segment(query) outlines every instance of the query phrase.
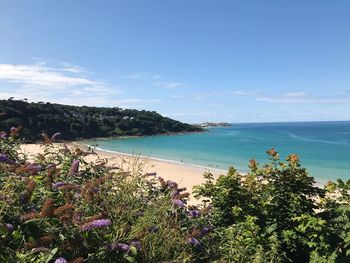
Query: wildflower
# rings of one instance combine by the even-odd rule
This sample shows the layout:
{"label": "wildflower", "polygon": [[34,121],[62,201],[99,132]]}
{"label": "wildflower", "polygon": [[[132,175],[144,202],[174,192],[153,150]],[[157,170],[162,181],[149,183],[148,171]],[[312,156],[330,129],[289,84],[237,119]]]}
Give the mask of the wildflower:
{"label": "wildflower", "polygon": [[203,227],[205,228],[202,228],[200,232],[200,236],[203,236],[206,235],[209,231],[210,233],[210,229],[207,227]]}
{"label": "wildflower", "polygon": [[192,237],[188,239],[187,242],[189,244],[196,246],[200,246],[200,243],[196,238]]}
{"label": "wildflower", "polygon": [[27,213],[21,216],[20,219],[23,221],[31,220],[32,219],[41,217],[40,216],[40,214],[36,212],[30,212],[28,213]]}
{"label": "wildflower", "polygon": [[131,246],[135,247],[137,250],[141,250],[141,242],[137,240],[135,240],[131,242]]}
{"label": "wildflower", "polygon": [[70,262],[73,263],[81,263],[85,260],[84,259],[83,257],[79,257]]}
{"label": "wildflower", "polygon": [[275,159],[279,159],[279,153],[273,148],[272,148],[266,152],[267,154],[271,156]]}
{"label": "wildflower", "polygon": [[16,129],[16,127],[12,127],[10,130],[10,136],[13,137],[17,136],[22,127],[20,126],[19,125]]}
{"label": "wildflower", "polygon": [[172,203],[177,206],[181,207],[185,207],[185,203],[182,201],[178,199],[174,199],[176,200],[172,200]]}
{"label": "wildflower", "polygon": [[51,139],[46,135],[48,134],[43,133],[42,136],[44,140],[44,144],[51,144],[52,143]]}
{"label": "wildflower", "polygon": [[65,184],[61,186],[60,185],[60,189],[65,190],[80,190],[80,186],[75,184]]}
{"label": "wildflower", "polygon": [[57,168],[56,167],[56,165],[54,164],[49,164],[49,166],[48,164],[46,168],[49,170]]}
{"label": "wildflower", "polygon": [[291,164],[295,164],[298,163],[299,159],[298,155],[296,154],[292,154],[287,157],[287,162],[288,160]]}
{"label": "wildflower", "polygon": [[116,250],[122,252],[128,252],[130,250],[130,246],[126,244],[122,243],[113,243],[109,245],[110,250]]}
{"label": "wildflower", "polygon": [[41,212],[40,212],[42,217],[49,217],[53,216],[54,212],[54,200],[50,198],[48,199],[44,202],[44,203],[42,207]]}
{"label": "wildflower", "polygon": [[12,232],[14,228],[12,224],[8,223],[6,223],[6,227],[8,231],[8,232]]}
{"label": "wildflower", "polygon": [[67,204],[62,206],[61,206],[54,210],[54,215],[57,216],[68,213],[71,211],[73,211],[75,208],[75,206],[71,204]]}
{"label": "wildflower", "polygon": [[60,257],[56,259],[54,263],[68,263],[66,259],[62,257]]}
{"label": "wildflower", "polygon": [[179,198],[175,198],[179,195],[179,191],[175,190],[173,190],[170,194],[171,198],[173,199],[177,199]]}
{"label": "wildflower", "polygon": [[165,188],[167,186],[164,179],[162,177],[158,177],[158,179],[162,187]]}
{"label": "wildflower", "polygon": [[146,174],[148,176],[156,176],[158,174],[155,172],[151,172]]}
{"label": "wildflower", "polygon": [[80,229],[82,231],[88,231],[95,228],[101,228],[109,226],[112,224],[111,220],[107,219],[98,219],[100,220],[95,220],[93,221],[82,225]]}
{"label": "wildflower", "polygon": [[201,209],[201,213],[204,214],[208,214],[212,208],[212,205],[209,204],[209,205]]}
{"label": "wildflower", "polygon": [[61,133],[57,132],[58,133],[53,134],[51,138],[51,141],[54,142],[55,141],[60,137]]}
{"label": "wildflower", "polygon": [[202,213],[198,210],[193,210],[189,212],[189,216],[192,218],[196,218],[200,216],[201,214]]}
{"label": "wildflower", "polygon": [[253,170],[254,171],[258,170],[257,169],[257,163],[255,159],[251,159],[249,162],[249,168]]}
{"label": "wildflower", "polygon": [[54,188],[58,188],[65,185],[67,183],[63,182],[57,182],[53,184],[53,186]]}
{"label": "wildflower", "polygon": [[188,189],[185,187],[181,187],[183,188],[178,188],[177,191],[179,192],[186,191]]}
{"label": "wildflower", "polygon": [[6,154],[0,154],[0,162],[8,164],[14,164],[15,162],[9,158]]}
{"label": "wildflower", "polygon": [[177,196],[177,200],[178,199],[188,198],[190,195],[190,193],[186,192],[184,193],[180,194]]}
{"label": "wildflower", "polygon": [[26,166],[26,168],[32,175],[33,173],[33,175],[38,173],[42,168],[42,166],[40,165],[34,164],[30,164]]}
{"label": "wildflower", "polygon": [[54,242],[56,238],[54,235],[46,235],[44,236],[39,239],[39,243],[41,244],[45,244],[46,245],[50,244]]}
{"label": "wildflower", "polygon": [[178,185],[176,182],[169,180],[166,182],[166,186],[167,186],[171,189],[177,189]]}
{"label": "wildflower", "polygon": [[0,139],[5,139],[7,137],[7,133],[3,131],[1,131],[0,134]]}
{"label": "wildflower", "polygon": [[69,175],[76,175],[78,173],[79,169],[79,160],[73,160],[69,173]]}

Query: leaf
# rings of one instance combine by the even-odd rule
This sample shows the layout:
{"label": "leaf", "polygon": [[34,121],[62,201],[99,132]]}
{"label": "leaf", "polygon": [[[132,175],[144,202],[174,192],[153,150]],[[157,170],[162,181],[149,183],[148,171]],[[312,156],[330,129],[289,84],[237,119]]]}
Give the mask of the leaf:
{"label": "leaf", "polygon": [[50,262],[51,260],[57,252],[58,250],[57,246],[56,248],[55,248],[50,251],[50,254],[46,260],[46,263]]}

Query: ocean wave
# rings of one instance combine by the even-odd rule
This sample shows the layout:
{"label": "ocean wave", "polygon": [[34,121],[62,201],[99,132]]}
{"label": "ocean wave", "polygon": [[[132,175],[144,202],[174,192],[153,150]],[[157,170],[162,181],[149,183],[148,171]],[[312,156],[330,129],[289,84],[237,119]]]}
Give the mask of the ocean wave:
{"label": "ocean wave", "polygon": [[297,135],[293,133],[287,133],[288,136],[293,139],[301,141],[310,142],[321,143],[325,144],[342,145],[350,145],[350,143],[347,141],[341,140],[343,141],[332,141],[328,140],[316,139],[306,137]]}

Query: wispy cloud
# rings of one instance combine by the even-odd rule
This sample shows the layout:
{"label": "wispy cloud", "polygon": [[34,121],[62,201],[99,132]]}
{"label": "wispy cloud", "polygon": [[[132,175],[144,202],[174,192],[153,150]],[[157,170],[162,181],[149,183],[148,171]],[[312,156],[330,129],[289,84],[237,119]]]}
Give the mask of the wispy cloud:
{"label": "wispy cloud", "polygon": [[0,65],[0,79],[13,83],[26,84],[24,85],[37,86],[48,87],[52,88],[59,89],[67,87],[71,87],[85,85],[91,86],[98,85],[102,84],[97,81],[93,80],[73,74],[66,74],[69,73],[77,73],[77,69],[72,67],[66,68],[52,68],[35,64],[29,65],[1,64]]}
{"label": "wispy cloud", "polygon": [[306,96],[299,96],[301,97],[295,96],[296,97],[280,96],[270,97],[268,96],[258,97],[257,96],[256,101],[268,102],[282,104],[349,104],[350,102],[350,98],[334,96],[326,97],[328,96],[308,96],[304,95]]}
{"label": "wispy cloud", "polygon": [[153,80],[158,80],[163,78],[162,75],[158,74],[153,74],[149,72],[137,72],[135,73],[131,73],[122,75],[118,78],[124,79],[128,79],[133,80],[145,78]]}
{"label": "wispy cloud", "polygon": [[141,107],[144,105],[150,104],[160,101],[156,99],[122,98],[123,93],[121,88],[114,86],[92,77],[87,70],[79,66],[67,63],[59,63],[58,67],[49,66],[42,61],[39,63],[25,65],[23,64],[0,64],[0,98],[5,98],[14,97],[17,99],[22,99],[26,98],[30,101],[47,101],[75,105],[111,106],[126,107]]}
{"label": "wispy cloud", "polygon": [[128,74],[120,76],[121,79],[138,79],[150,76],[150,73],[146,72],[140,72],[136,73]]}
{"label": "wispy cloud", "polygon": [[207,98],[214,94],[212,93],[208,93],[205,92],[201,93],[192,93],[181,95],[183,94],[175,94],[171,96],[174,99],[186,99],[195,100],[199,101]]}
{"label": "wispy cloud", "polygon": [[283,94],[283,97],[292,98],[300,98],[305,97],[309,94],[307,92],[299,91],[295,92],[288,92]]}
{"label": "wispy cloud", "polygon": [[181,82],[155,82],[154,85],[156,86],[163,87],[169,89],[185,88],[189,86],[187,83]]}
{"label": "wispy cloud", "polygon": [[[228,95],[241,96],[251,96],[255,94],[255,93],[249,91],[241,90],[235,90],[227,92],[227,96]],[[226,94],[222,94],[225,95],[226,95]]]}

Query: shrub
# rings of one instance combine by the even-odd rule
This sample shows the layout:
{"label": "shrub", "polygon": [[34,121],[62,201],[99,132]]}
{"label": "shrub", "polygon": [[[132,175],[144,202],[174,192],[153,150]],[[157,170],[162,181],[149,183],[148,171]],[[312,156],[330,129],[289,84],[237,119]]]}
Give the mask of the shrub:
{"label": "shrub", "polygon": [[0,131],[0,262],[189,262],[350,262],[350,181],[329,182],[323,189],[319,188],[301,165],[296,154],[289,155],[286,161],[281,161],[277,152],[273,149],[267,151],[272,161],[261,166],[254,160],[250,161],[248,174],[244,175],[232,168],[215,180],[213,174],[205,173],[205,182],[194,189],[195,196],[202,198],[202,205],[187,205],[189,194],[175,182],[156,177],[156,173],[146,174],[142,171],[143,165],[137,159],[127,168],[112,166],[105,160],[97,157],[92,161],[85,157],[94,153],[92,149],[85,151],[78,148],[69,148],[63,144],[59,147],[52,144],[60,134],[54,134],[51,138],[44,134],[43,152],[30,159],[20,151],[18,135],[20,128],[12,128],[8,133]]}
{"label": "shrub", "polygon": [[192,211],[186,205],[188,194],[179,189],[176,183],[144,174],[136,167],[128,171],[108,166],[104,160],[98,158],[95,162],[87,162],[84,157],[92,152],[84,152],[78,148],[70,149],[65,146],[54,147],[49,138],[45,135],[44,154],[37,155],[33,161],[29,161],[24,155],[20,154],[18,144],[12,135],[0,140],[1,163],[0,168],[0,261],[11,262],[49,262],[55,259],[73,262],[135,262],[184,261],[193,262],[207,260],[209,253],[204,247],[206,237],[197,232],[208,226],[205,219],[191,216]]}

